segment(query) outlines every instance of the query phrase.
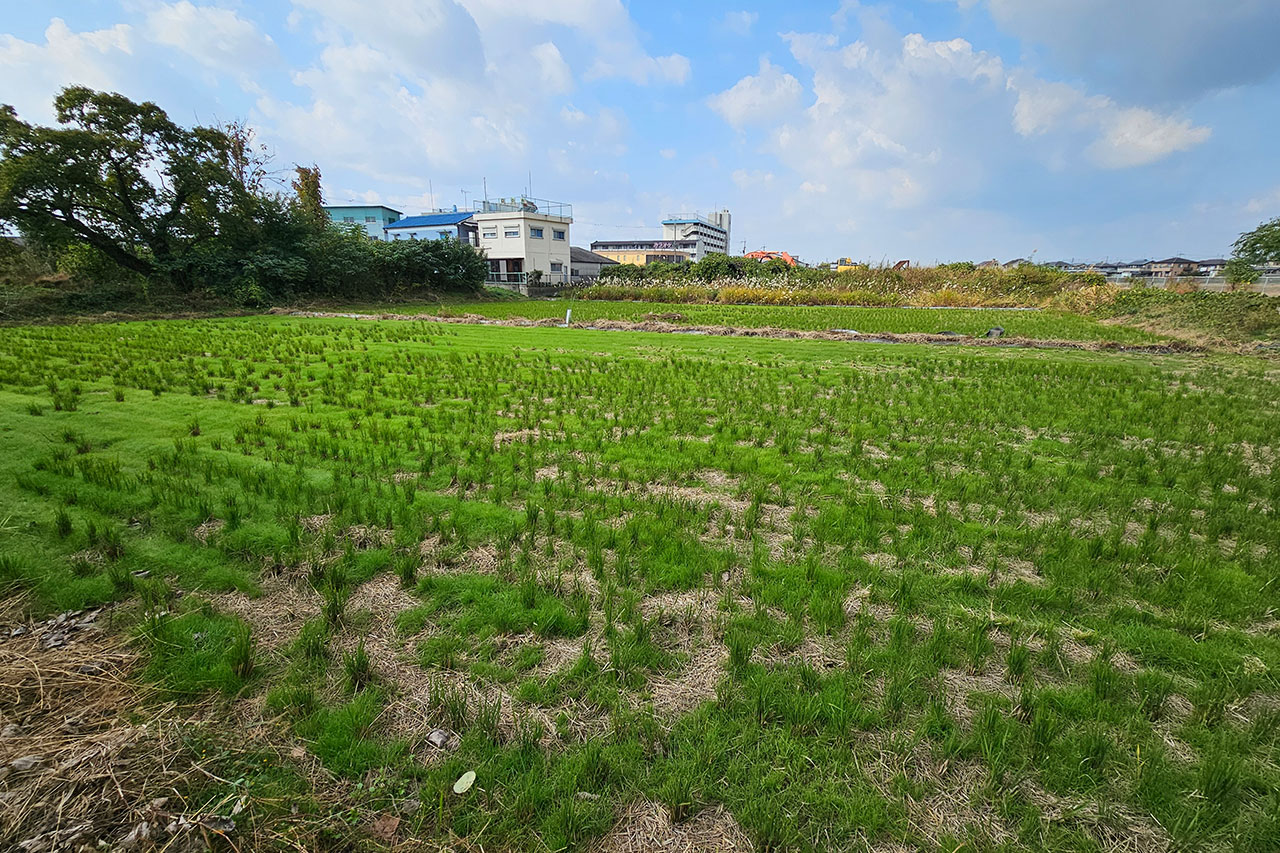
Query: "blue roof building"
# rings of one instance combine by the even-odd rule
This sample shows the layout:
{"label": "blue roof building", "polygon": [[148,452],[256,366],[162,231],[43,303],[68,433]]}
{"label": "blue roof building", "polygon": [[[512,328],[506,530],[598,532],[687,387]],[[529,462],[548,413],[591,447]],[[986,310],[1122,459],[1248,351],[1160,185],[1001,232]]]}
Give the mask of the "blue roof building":
{"label": "blue roof building", "polygon": [[456,239],[478,246],[478,225],[473,218],[474,212],[468,211],[455,211],[453,212],[439,212],[405,217],[383,227],[386,240],[418,239],[423,240]]}

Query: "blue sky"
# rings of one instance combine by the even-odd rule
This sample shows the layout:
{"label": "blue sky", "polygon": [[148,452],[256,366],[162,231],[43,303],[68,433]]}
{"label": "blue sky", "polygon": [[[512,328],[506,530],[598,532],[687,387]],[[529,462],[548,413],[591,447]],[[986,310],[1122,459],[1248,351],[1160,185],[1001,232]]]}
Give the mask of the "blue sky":
{"label": "blue sky", "polygon": [[0,98],[31,120],[51,121],[51,97],[64,85],[80,83],[158,102],[181,122],[245,119],[257,129],[281,166],[317,162],[330,201],[381,201],[409,213],[472,200],[486,182],[491,196],[531,193],[575,204],[574,242],[659,236],[658,221],[668,213],[730,208],[735,247],[785,249],[813,262],[845,256],[874,261],[1008,258],[1081,259],[1224,255],[1238,234],[1280,214],[1280,159],[1274,155],[1280,123],[1280,3],[1271,0],[928,0],[882,4],[807,0],[779,3],[564,0],[539,4],[494,0],[283,0],[202,2],[145,0],[22,3],[5,0],[0,42]]}

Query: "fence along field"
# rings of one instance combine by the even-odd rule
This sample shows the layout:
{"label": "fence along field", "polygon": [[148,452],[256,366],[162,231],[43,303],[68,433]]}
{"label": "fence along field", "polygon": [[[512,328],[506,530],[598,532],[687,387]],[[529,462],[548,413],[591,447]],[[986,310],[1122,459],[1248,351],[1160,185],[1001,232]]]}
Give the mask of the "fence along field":
{"label": "fence along field", "polygon": [[[6,507],[2,569],[11,613],[97,609],[124,651],[59,624],[0,641],[12,695],[6,756],[45,755],[10,772],[0,834],[20,841],[75,824],[113,844],[144,822],[157,844],[224,835],[240,849],[456,842],[486,849],[648,849],[657,844],[769,849],[1274,850],[1280,843],[1280,644],[1276,574],[1280,375],[1256,359],[936,348],[270,317],[0,330],[0,488]],[[40,704],[73,682],[81,660],[148,691],[97,717],[99,749],[71,771],[49,761],[77,748],[60,727],[69,711]],[[130,743],[132,762],[110,770],[114,743]]]}

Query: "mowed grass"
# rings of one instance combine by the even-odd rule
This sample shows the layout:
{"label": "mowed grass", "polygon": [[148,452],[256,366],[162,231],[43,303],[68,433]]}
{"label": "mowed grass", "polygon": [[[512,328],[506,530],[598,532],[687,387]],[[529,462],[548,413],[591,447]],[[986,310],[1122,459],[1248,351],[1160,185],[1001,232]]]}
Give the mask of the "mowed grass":
{"label": "mowed grass", "polygon": [[[0,571],[7,590],[42,612],[116,602],[115,622],[135,637],[164,701],[219,701],[279,718],[278,735],[318,758],[356,809],[400,815],[400,836],[516,850],[588,849],[644,804],[769,850],[1055,850],[1186,849],[1268,851],[1280,848],[1280,592],[1278,588],[1280,375],[1264,360],[838,343],[276,317],[0,329]],[[334,816],[343,843],[370,843],[368,830]],[[235,782],[203,795],[212,804],[243,796]],[[477,783],[463,795],[451,786],[468,769]],[[236,820],[269,820],[265,803]]]}
{"label": "mowed grass", "polygon": [[643,321],[653,319],[680,324],[809,330],[853,330],[863,333],[928,333],[953,332],[964,335],[984,336],[992,327],[1003,327],[1005,336],[1082,341],[1112,341],[1131,344],[1152,343],[1165,340],[1155,334],[1119,325],[1105,324],[1086,316],[1059,311],[947,308],[874,308],[831,306],[780,306],[609,302],[561,299],[557,300],[507,300],[451,303],[446,308],[419,306],[409,310],[456,315],[471,313],[493,318],[562,319],[570,308],[574,323],[588,323],[598,320]]}

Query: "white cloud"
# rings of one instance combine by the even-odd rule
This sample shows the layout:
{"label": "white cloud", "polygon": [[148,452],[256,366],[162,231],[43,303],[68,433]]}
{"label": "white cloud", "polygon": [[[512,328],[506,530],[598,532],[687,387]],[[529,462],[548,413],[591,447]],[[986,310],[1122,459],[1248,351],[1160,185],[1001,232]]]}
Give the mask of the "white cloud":
{"label": "white cloud", "polygon": [[570,104],[568,104],[561,108],[560,114],[561,120],[568,124],[586,124],[589,120],[589,116],[583,111]]}
{"label": "white cloud", "polygon": [[594,57],[586,74],[587,79],[622,78],[643,85],[654,81],[681,84],[687,81],[690,73],[690,60],[679,54],[653,56],[642,46],[635,23],[621,0],[560,0],[550,3],[514,3],[509,0],[457,0],[457,4],[473,17],[488,43],[508,46],[527,44],[531,33],[560,30],[575,33],[584,44],[592,48]]}
{"label": "white cloud", "polygon": [[605,0],[570,0],[543,8],[484,0],[387,0],[376,15],[346,0],[294,0],[297,30],[312,33],[324,46],[316,63],[291,75],[296,91],[263,96],[256,104],[267,126],[292,150],[320,163],[337,163],[372,180],[396,184],[409,198],[424,191],[430,179],[437,187],[475,185],[486,175],[493,193],[517,193],[528,182],[528,165],[558,173],[567,181],[583,181],[607,159],[625,154],[630,127],[623,111],[610,108],[583,108],[562,100],[575,86],[575,67],[595,68],[610,48],[623,76],[644,80],[685,74],[643,69],[661,66],[668,58],[651,56],[642,49],[633,23],[622,4]]}
{"label": "white cloud", "polygon": [[[859,255],[859,245],[876,261],[909,257],[930,261],[1009,252],[1022,253],[1071,240],[1061,234],[1044,235],[1011,211],[1025,206],[1020,187],[1054,186],[1091,175],[1154,163],[1203,143],[1211,132],[1179,115],[1119,102],[1071,85],[1046,81],[962,39],[929,39],[919,34],[897,34],[861,6],[854,8],[866,37],[849,43],[830,33],[785,34],[791,53],[812,85],[786,82],[783,70],[769,65],[712,98],[710,103],[729,125],[741,128],[760,117],[762,127],[744,129],[756,162],[730,176],[741,193],[735,209],[735,231],[751,240],[765,238],[774,247],[825,245],[832,254]],[[823,221],[824,237],[816,238],[798,223]],[[1114,185],[1115,177],[1095,178]]]}
{"label": "white cloud", "polygon": [[733,87],[708,99],[709,106],[733,126],[738,127],[754,123],[766,124],[775,122],[779,115],[794,109],[799,102],[802,94],[802,86],[795,77],[769,62],[768,58],[761,58],[758,73],[741,78]]}
{"label": "white cloud", "polygon": [[761,170],[753,170],[737,169],[731,175],[731,179],[741,190],[759,190],[774,183],[775,176],[772,172]]}
{"label": "white cloud", "polygon": [[1280,186],[1276,186],[1266,193],[1248,200],[1242,205],[1243,212],[1251,215],[1266,214],[1273,216],[1280,208]]}
{"label": "white cloud", "polygon": [[401,75],[445,74],[467,80],[479,79],[486,66],[486,55],[478,26],[467,11],[452,0],[381,0],[376,15],[360,4],[344,0],[292,0],[296,9],[313,13],[319,41],[329,44],[352,41],[373,46],[388,59],[383,71],[390,77]]}
{"label": "white cloud", "polygon": [[531,51],[540,71],[540,81],[545,91],[557,94],[567,92],[573,88],[573,77],[571,69],[561,54],[557,46],[552,42],[548,41],[535,46]]}
{"label": "white cloud", "polygon": [[1042,135],[1061,130],[1091,134],[1096,138],[1084,149],[1094,164],[1107,168],[1125,168],[1150,164],[1177,152],[1188,150],[1206,141],[1211,135],[1211,128],[1195,126],[1188,120],[1162,115],[1148,109],[1137,107],[1122,108],[1107,96],[1089,96],[1080,90],[1067,84],[1045,82],[1021,73],[1010,78],[1008,86],[1019,95],[1014,108],[1014,129],[1023,136]]}
{"label": "white cloud", "polygon": [[1019,161],[1038,162],[1055,169],[1098,167],[1116,169],[1147,165],[1205,142],[1211,131],[1187,120],[1139,107],[1127,107],[1069,85],[1044,81],[1021,69],[1009,69],[998,56],[976,49],[964,39],[930,40],[919,34],[843,44],[831,34],[787,34],[794,58],[813,73],[812,100],[803,107],[804,92],[799,80],[763,59],[758,74],[746,77],[708,102],[732,126],[740,128],[753,122],[768,126],[761,148],[795,173],[795,198],[820,195],[893,209],[963,203],[990,186]]}
{"label": "white cloud", "polygon": [[729,31],[740,36],[747,36],[759,18],[759,13],[752,11],[731,11],[726,13],[722,25]]}
{"label": "white cloud", "polygon": [[672,148],[664,148],[659,151],[660,156],[664,159],[670,160],[675,159],[677,155],[677,151]]}
{"label": "white cloud", "polygon": [[207,6],[196,6],[185,0],[175,4],[162,4],[151,9],[146,16],[146,30],[152,41],[178,50],[211,68],[238,74],[251,74],[261,65],[276,58],[277,52],[273,39],[259,31],[253,23],[238,16],[233,10]]}
{"label": "white cloud", "polygon": [[1222,88],[1257,83],[1280,71],[1280,54],[1274,47],[1280,40],[1280,15],[1273,0],[1032,0],[956,0],[962,8],[983,4],[999,27],[1031,45],[1040,46],[1053,63],[1112,95],[1138,99],[1183,100]]}
{"label": "white cloud", "polygon": [[8,34],[0,35],[0,68],[4,69],[5,91],[0,100],[15,107],[24,119],[47,122],[53,119],[52,101],[56,93],[65,86],[79,84],[102,90],[123,90],[135,44],[135,33],[131,26],[122,23],[106,29],[76,33],[60,18],[53,18],[44,32],[44,43],[27,42]]}
{"label": "white cloud", "polygon": [[1110,168],[1122,168],[1145,165],[1158,161],[1173,153],[1188,150],[1201,144],[1211,136],[1210,128],[1193,126],[1190,121],[1168,118],[1141,107],[1108,111],[1102,136],[1089,147],[1088,152],[1098,164]]}

